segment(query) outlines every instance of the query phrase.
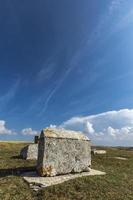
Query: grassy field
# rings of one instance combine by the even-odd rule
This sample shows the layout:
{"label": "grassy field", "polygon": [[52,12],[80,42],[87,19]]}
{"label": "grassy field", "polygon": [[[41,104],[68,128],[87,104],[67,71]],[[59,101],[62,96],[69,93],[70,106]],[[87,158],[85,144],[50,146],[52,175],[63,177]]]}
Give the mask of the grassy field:
{"label": "grassy field", "polygon": [[[40,191],[36,193],[29,189],[27,183],[25,183],[20,175],[23,170],[35,170],[35,161],[27,161],[20,159],[18,155],[20,150],[26,144],[20,143],[5,143],[0,142],[0,200],[133,200],[133,149],[111,148],[104,148],[108,151],[106,155],[97,155],[92,157],[92,168],[107,172],[107,176],[99,176],[78,178],[74,180],[69,181],[62,184],[50,187]],[[127,160],[118,160],[113,157],[119,157],[121,156],[127,158]]]}

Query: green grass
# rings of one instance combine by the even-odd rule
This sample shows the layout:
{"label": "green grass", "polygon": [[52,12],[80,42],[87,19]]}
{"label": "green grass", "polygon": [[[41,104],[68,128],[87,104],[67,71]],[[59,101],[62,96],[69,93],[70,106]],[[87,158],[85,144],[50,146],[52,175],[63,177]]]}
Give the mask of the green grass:
{"label": "green grass", "polygon": [[[19,156],[20,149],[26,145],[28,144],[23,143],[25,144],[16,142],[18,143],[13,142],[13,143],[0,142],[0,200],[30,200],[34,199],[32,191],[30,191],[28,186],[19,175],[20,175],[20,172],[24,170],[29,170],[35,167],[35,161],[28,161],[20,159]],[[11,175],[14,174],[14,176]]]}
{"label": "green grass", "polygon": [[[22,160],[18,156],[20,149],[26,144],[18,143],[0,143],[0,200],[90,200],[133,200],[133,150],[128,149],[108,148],[104,148],[108,151],[106,155],[96,155],[92,157],[92,168],[104,171],[108,174],[104,176],[98,176],[78,178],[64,183],[41,190],[37,193],[30,190],[27,184],[23,180],[19,173],[20,171],[24,170],[29,170],[35,166],[35,162]],[[118,157],[122,156],[127,158],[129,160],[118,160],[113,157]],[[12,177],[11,174],[15,174]]]}

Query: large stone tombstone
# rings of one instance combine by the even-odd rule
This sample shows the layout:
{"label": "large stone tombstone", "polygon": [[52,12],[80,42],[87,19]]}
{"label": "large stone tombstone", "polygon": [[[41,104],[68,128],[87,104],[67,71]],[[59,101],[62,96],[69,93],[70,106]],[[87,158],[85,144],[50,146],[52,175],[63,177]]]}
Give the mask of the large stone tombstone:
{"label": "large stone tombstone", "polygon": [[37,170],[39,175],[42,176],[52,176],[70,173],[84,172],[88,172],[91,164],[91,149],[90,140],[84,135],[80,132],[70,131],[63,129],[51,128],[47,128],[43,130],[42,130],[39,141],[38,152]]}

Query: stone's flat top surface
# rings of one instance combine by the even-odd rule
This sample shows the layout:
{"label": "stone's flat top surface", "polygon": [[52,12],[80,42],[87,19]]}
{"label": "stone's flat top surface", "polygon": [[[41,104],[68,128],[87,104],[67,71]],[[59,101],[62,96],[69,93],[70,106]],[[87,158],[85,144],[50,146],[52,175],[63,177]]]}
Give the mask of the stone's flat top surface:
{"label": "stone's flat top surface", "polygon": [[45,137],[58,138],[65,138],[69,139],[84,140],[88,140],[90,139],[81,132],[77,131],[68,130],[61,128],[45,128],[47,129],[43,129],[43,133],[45,134]]}
{"label": "stone's flat top surface", "polygon": [[42,187],[46,187],[62,183],[66,181],[80,177],[87,176],[101,175],[105,175],[107,173],[99,171],[98,170],[90,169],[90,172],[85,172],[73,174],[62,175],[53,177],[40,177],[35,173],[37,172],[29,172],[25,173],[22,175],[25,181],[27,181],[30,185],[31,187],[32,183],[34,185],[40,185]]}

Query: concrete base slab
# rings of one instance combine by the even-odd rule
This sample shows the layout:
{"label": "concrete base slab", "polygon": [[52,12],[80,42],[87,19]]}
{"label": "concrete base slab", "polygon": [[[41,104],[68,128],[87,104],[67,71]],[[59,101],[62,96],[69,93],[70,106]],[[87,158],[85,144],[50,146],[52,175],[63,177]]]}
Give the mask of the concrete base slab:
{"label": "concrete base slab", "polygon": [[100,175],[104,175],[107,173],[99,171],[98,170],[90,169],[90,172],[85,172],[73,174],[69,174],[63,175],[52,177],[39,177],[36,172],[29,172],[25,173],[22,175],[25,181],[28,182],[31,188],[36,191],[42,188],[43,188],[54,185],[62,183],[66,181],[80,177],[89,176]]}

